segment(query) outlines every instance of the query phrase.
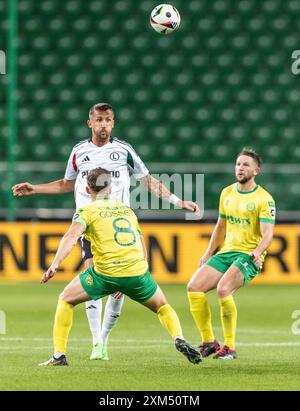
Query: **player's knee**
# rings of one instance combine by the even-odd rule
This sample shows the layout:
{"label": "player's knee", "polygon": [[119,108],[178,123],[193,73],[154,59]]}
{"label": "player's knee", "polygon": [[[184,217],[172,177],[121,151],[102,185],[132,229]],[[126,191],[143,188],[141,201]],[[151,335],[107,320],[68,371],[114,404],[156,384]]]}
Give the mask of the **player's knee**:
{"label": "player's knee", "polygon": [[73,300],[72,296],[68,292],[64,290],[60,295],[59,298],[60,299],[70,304],[73,304]]}
{"label": "player's knee", "polygon": [[187,288],[187,292],[193,292],[197,291],[197,290],[193,282],[191,281],[189,281],[186,288]]}
{"label": "player's knee", "polygon": [[222,285],[218,284],[217,288],[217,292],[218,298],[224,298],[230,295],[231,293],[231,291],[229,287],[224,284],[225,285],[221,284]]}
{"label": "player's knee", "polygon": [[158,309],[162,307],[162,306],[167,305],[169,304],[167,299],[166,298],[164,294],[161,295],[157,298],[155,300],[154,299],[155,305],[156,310],[160,310]]}
{"label": "player's knee", "polygon": [[152,299],[151,307],[147,307],[149,308],[156,313],[158,312],[160,308],[164,306],[169,305],[168,301],[167,300],[164,296],[159,297],[161,298],[157,298],[153,300]]}
{"label": "player's knee", "polygon": [[200,285],[191,280],[190,280],[188,284],[187,285],[187,292],[204,292],[206,291],[205,288],[204,288]]}

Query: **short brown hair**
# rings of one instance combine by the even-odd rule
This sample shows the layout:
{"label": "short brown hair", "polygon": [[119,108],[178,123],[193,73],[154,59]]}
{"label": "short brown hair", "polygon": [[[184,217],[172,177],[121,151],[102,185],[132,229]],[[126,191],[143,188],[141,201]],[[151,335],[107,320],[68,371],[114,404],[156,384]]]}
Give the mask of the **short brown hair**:
{"label": "short brown hair", "polygon": [[87,177],[87,182],[88,186],[92,192],[97,193],[98,193],[106,187],[108,187],[111,183],[111,176],[109,171],[100,167],[90,171]]}
{"label": "short brown hair", "polygon": [[248,147],[244,147],[238,155],[237,157],[242,156],[240,155],[245,155],[250,157],[254,159],[258,166],[259,167],[261,166],[262,162],[262,158],[256,153],[254,149]]}
{"label": "short brown hair", "polygon": [[113,113],[113,109],[112,107],[109,103],[103,102],[99,103],[97,103],[92,106],[89,111],[89,115],[93,115],[95,111],[104,111],[111,110]]}

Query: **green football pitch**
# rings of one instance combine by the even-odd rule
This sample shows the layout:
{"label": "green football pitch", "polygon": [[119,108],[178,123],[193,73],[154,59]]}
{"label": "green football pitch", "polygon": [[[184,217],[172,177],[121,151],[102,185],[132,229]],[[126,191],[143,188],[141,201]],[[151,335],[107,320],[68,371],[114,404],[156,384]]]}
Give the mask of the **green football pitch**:
{"label": "green football pitch", "polygon": [[[155,314],[127,298],[120,318],[111,335],[109,349],[110,361],[90,361],[91,339],[83,305],[75,307],[73,326],[70,335],[68,350],[69,367],[38,367],[38,363],[47,360],[52,353],[52,327],[58,293],[62,290],[63,284],[55,282],[44,285],[30,283],[0,284],[0,310],[6,315],[6,334],[0,334],[0,390],[152,390],[197,390],[300,390],[300,334],[292,333],[292,313],[296,310],[300,310],[300,286],[249,286],[237,292],[235,298],[238,310],[238,322],[237,345],[238,359],[233,361],[219,361],[209,358],[198,365],[192,365],[175,349],[168,335],[161,326]],[[176,310],[181,320],[185,337],[195,345],[199,343],[196,329],[189,311],[184,285],[161,285],[169,300]],[[216,296],[213,292],[208,295],[212,310],[214,328],[217,338],[222,341],[218,304]]]}

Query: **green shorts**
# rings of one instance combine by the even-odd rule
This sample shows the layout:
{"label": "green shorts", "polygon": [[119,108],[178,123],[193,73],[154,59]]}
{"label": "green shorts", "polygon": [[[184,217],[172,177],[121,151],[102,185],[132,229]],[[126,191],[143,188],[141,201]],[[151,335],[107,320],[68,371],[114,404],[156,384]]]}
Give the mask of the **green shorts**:
{"label": "green shorts", "polygon": [[223,273],[227,271],[231,265],[237,266],[245,277],[244,284],[247,284],[261,272],[261,268],[259,268],[255,265],[251,256],[245,253],[239,252],[224,252],[226,253],[217,254],[213,256],[208,260],[206,264],[210,266]]}
{"label": "green shorts", "polygon": [[93,267],[89,267],[88,269],[82,272],[79,276],[82,286],[85,291],[93,300],[97,300],[101,298],[119,291],[128,296],[135,301],[142,302],[146,301],[152,297],[156,291],[158,286],[148,270],[144,275],[125,277],[114,277],[106,276],[96,272]]}

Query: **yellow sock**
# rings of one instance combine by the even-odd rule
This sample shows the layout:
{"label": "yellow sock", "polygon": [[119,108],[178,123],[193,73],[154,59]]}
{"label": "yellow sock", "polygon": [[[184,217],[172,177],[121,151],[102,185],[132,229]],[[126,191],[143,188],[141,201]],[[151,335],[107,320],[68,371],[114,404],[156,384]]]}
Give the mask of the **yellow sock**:
{"label": "yellow sock", "polygon": [[74,306],[68,303],[63,300],[59,299],[58,302],[56,311],[53,331],[54,347],[54,352],[58,352],[65,353],[66,351],[67,343],[69,332],[72,326],[73,314],[73,310]]}
{"label": "yellow sock", "polygon": [[173,338],[178,337],[176,336],[182,337],[182,331],[179,319],[176,313],[172,307],[168,304],[161,306],[157,313],[159,319],[162,325]]}
{"label": "yellow sock", "polygon": [[221,319],[223,331],[224,339],[224,345],[228,346],[231,349],[235,350],[235,339],[237,319],[237,311],[235,303],[232,295],[219,299],[220,307]]}
{"label": "yellow sock", "polygon": [[211,316],[211,312],[206,296],[204,292],[188,292],[188,297],[190,306],[190,310],[193,317],[196,325],[199,331],[203,342],[213,342],[215,339],[212,328]]}

